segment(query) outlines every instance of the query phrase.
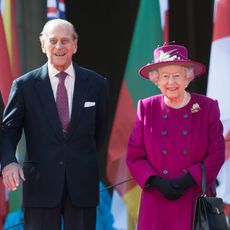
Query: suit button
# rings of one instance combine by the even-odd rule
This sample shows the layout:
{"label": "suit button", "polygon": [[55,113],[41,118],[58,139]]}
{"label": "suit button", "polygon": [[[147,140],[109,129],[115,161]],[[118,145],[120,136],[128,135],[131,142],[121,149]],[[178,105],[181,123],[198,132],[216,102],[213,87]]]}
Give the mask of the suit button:
{"label": "suit button", "polygon": [[182,152],[185,156],[186,155],[188,154],[188,150],[187,149],[183,149]]}
{"label": "suit button", "polygon": [[63,163],[65,162],[61,161],[58,163],[62,166],[65,164]]}
{"label": "suit button", "polygon": [[163,174],[168,174],[168,170],[164,169],[166,170],[163,170]]}
{"label": "suit button", "polygon": [[164,130],[161,132],[162,136],[166,136],[167,135],[167,131],[165,130]]}
{"label": "suit button", "polygon": [[188,172],[187,169],[184,169],[181,171],[185,174]]}
{"label": "suit button", "polygon": [[168,117],[168,115],[167,114],[163,114],[162,117],[163,119],[167,119]]}
{"label": "suit button", "polygon": [[185,119],[189,118],[188,117],[188,114],[184,114],[183,117]]}
{"label": "suit button", "polygon": [[187,130],[183,130],[182,133],[183,135],[187,135],[188,133],[188,131]]}
{"label": "suit button", "polygon": [[162,154],[166,155],[167,154],[167,150],[165,149],[163,149],[162,152]]}

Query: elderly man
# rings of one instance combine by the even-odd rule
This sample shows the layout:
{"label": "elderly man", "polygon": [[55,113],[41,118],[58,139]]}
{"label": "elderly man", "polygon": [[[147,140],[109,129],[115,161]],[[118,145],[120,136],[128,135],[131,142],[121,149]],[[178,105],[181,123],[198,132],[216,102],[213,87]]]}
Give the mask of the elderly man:
{"label": "elderly man", "polygon": [[[107,128],[108,108],[108,89],[106,79],[93,71],[83,68],[72,62],[72,57],[77,51],[78,36],[72,24],[67,21],[59,19],[55,19],[46,23],[40,37],[42,51],[46,54],[48,61],[45,65],[22,76],[13,82],[8,104],[5,109],[3,122],[1,130],[0,151],[3,179],[5,187],[11,190],[16,190],[21,180],[23,181],[23,204],[25,212],[25,230],[57,230],[61,228],[61,219],[64,218],[64,230],[95,230],[96,214],[96,207],[98,203],[99,189],[99,181],[97,155],[104,142]],[[27,148],[26,156],[22,167],[17,162],[15,155],[15,150],[23,129],[25,133]]]}

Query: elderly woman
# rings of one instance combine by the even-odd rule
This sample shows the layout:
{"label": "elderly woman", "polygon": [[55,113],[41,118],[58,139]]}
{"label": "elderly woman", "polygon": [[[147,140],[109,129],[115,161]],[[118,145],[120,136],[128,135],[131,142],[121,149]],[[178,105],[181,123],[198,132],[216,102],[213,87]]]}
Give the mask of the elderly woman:
{"label": "elderly woman", "polygon": [[215,179],[224,161],[224,146],[223,129],[220,119],[220,115],[217,101],[211,99],[207,97],[193,93],[189,93],[186,89],[191,80],[202,75],[205,70],[204,65],[188,59],[187,48],[177,45],[164,45],[154,50],[154,62],[145,66],[140,69],[139,73],[142,77],[150,80],[159,87],[162,94],[143,99],[138,102],[137,116],[133,131],[129,140],[127,156],[127,164],[132,175],[143,190],[142,191],[138,222],[138,230],[188,230],[192,229],[194,211],[197,197],[201,195],[201,178],[202,174],[201,167],[202,162],[206,167],[207,189],[206,193],[211,195],[215,194]]}

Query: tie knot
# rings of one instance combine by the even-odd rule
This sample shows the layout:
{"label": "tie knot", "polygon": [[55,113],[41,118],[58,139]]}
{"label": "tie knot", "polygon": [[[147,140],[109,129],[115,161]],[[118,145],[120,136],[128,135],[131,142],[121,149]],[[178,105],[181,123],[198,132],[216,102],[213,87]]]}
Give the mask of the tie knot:
{"label": "tie knot", "polygon": [[59,72],[56,76],[60,79],[58,80],[64,82],[66,78],[67,75],[69,75],[65,72]]}

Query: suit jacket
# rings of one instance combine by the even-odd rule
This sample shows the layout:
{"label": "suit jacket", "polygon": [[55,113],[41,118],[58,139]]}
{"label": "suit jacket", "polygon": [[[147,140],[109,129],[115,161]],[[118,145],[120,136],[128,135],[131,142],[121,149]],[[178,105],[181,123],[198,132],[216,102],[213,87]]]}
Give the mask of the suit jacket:
{"label": "suit jacket", "polygon": [[3,167],[12,162],[16,162],[15,151],[23,129],[24,129],[26,140],[26,156],[23,166],[26,180],[23,184],[23,202],[26,207],[53,207],[59,203],[62,195],[65,178],[69,193],[73,204],[80,207],[95,206],[98,204],[99,187],[98,162],[97,155],[104,142],[107,129],[108,107],[108,89],[106,79],[94,72],[74,64],[76,80],[75,81],[72,110],[71,119],[69,126],[67,135],[64,136],[62,130],[53,93],[48,75],[48,68],[47,64],[24,75],[13,82],[8,104],[5,109],[0,141],[0,159]]}

